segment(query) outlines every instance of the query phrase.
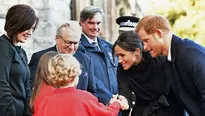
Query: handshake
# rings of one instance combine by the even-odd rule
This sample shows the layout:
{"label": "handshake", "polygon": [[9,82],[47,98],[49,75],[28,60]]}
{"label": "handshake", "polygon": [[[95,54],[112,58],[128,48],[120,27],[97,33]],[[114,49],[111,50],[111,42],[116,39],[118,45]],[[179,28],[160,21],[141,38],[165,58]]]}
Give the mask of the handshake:
{"label": "handshake", "polygon": [[116,94],[118,95],[113,95],[109,103],[110,104],[111,104],[116,101],[117,102],[121,104],[121,109],[124,110],[128,110],[129,108],[128,100],[123,96],[121,95]]}

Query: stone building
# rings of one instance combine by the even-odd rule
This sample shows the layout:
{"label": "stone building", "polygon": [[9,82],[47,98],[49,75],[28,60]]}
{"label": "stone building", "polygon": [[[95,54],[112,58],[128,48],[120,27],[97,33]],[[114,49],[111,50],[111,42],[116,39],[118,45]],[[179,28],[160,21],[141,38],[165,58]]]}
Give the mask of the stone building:
{"label": "stone building", "polygon": [[32,38],[30,39],[24,44],[22,46],[26,51],[28,55],[29,60],[32,54],[32,53],[42,49],[44,49],[54,45],[55,43],[55,33],[58,25],[64,23],[69,20],[75,20],[79,21],[79,17],[80,11],[81,10],[86,6],[88,6],[92,5],[100,7],[104,10],[105,15],[103,19],[101,32],[101,36],[105,39],[111,42],[112,42],[117,39],[118,33],[118,26],[115,21],[117,17],[124,15],[130,15],[140,17],[142,16],[141,10],[137,0],[0,0],[0,34],[4,34],[4,29],[5,17],[6,13],[11,6],[15,4],[27,4],[34,8],[40,20],[38,28],[36,30],[32,36]]}

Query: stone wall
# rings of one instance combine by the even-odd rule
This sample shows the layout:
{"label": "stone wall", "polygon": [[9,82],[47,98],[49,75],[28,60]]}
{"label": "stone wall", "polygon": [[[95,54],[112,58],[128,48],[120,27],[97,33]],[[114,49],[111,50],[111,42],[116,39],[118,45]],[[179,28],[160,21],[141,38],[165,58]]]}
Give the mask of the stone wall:
{"label": "stone wall", "polygon": [[[9,8],[15,4],[27,4],[31,6],[36,12],[39,17],[40,21],[38,27],[35,31],[31,38],[24,44],[22,44],[22,47],[26,50],[28,57],[29,61],[31,56],[34,52],[53,46],[55,43],[55,35],[58,25],[66,22],[71,19],[71,13],[70,7],[71,5],[71,1],[75,2],[75,4],[72,4],[72,8],[74,8],[75,12],[75,17],[72,17],[74,19],[79,20],[80,11],[85,7],[91,5],[93,5],[99,7],[103,9],[105,14],[103,18],[101,30],[101,36],[106,40],[111,42],[112,43],[116,40],[119,34],[118,33],[118,26],[115,21],[120,15],[131,15],[139,17],[142,15],[139,7],[138,4],[137,0],[0,0],[0,35],[5,32],[4,31],[5,16]],[[125,11],[124,13],[120,13],[121,8],[122,9],[126,10]]]}
{"label": "stone wall", "polygon": [[40,19],[38,27],[35,31],[31,38],[24,44],[22,44],[22,47],[26,50],[28,57],[29,60],[32,54],[32,53],[42,49],[44,49],[54,45],[55,43],[55,33],[58,26],[60,24],[64,23],[70,19],[70,1],[72,0],[0,0],[0,34],[2,34],[4,33],[4,29],[5,17],[6,13],[10,7],[16,4],[27,4],[31,6],[36,12]]}

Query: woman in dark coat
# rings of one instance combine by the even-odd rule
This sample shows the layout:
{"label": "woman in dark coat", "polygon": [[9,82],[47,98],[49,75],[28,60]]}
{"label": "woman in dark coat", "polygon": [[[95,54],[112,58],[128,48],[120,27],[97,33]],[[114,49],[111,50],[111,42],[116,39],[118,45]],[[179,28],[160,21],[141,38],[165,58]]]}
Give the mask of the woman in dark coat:
{"label": "woman in dark coat", "polygon": [[35,13],[34,9],[27,5],[21,4],[20,4],[10,7],[6,15],[4,29],[6,33],[0,36],[0,54],[1,52],[0,59],[0,115],[3,116],[31,116],[28,106],[29,99],[31,94],[30,83],[30,71],[27,62],[26,52],[17,44],[21,43],[25,43],[27,39],[29,39],[35,29],[37,25],[39,20]]}
{"label": "woman in dark coat", "polygon": [[132,32],[123,32],[118,38],[114,45],[113,49],[118,57],[119,61],[119,65],[118,67],[117,74],[119,90],[119,94],[125,96],[129,104],[131,104],[132,92],[134,92],[136,99],[134,107],[131,113],[131,116],[183,116],[184,110],[173,93],[161,67],[166,60],[166,58],[162,56],[157,58],[152,58],[149,52],[143,51],[143,46],[137,34]]}

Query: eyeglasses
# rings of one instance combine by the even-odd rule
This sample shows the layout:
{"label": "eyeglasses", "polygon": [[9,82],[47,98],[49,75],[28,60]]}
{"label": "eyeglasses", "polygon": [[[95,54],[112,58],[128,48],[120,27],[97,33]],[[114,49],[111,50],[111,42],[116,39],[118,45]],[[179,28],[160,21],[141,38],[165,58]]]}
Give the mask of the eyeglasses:
{"label": "eyeglasses", "polygon": [[65,45],[70,46],[73,44],[75,45],[73,46],[77,46],[79,42],[75,42],[67,40],[65,40],[59,36],[58,36],[64,43]]}

